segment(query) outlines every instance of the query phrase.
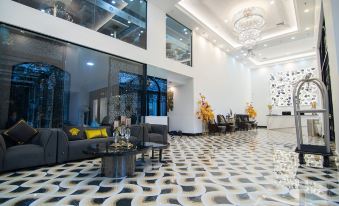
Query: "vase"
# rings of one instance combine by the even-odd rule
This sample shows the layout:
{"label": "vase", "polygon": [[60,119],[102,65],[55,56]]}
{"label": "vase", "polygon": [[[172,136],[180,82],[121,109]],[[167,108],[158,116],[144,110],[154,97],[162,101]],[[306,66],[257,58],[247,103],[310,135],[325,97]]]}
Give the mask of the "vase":
{"label": "vase", "polygon": [[202,121],[202,135],[206,135],[208,131],[207,132],[207,128],[208,130],[206,122]]}

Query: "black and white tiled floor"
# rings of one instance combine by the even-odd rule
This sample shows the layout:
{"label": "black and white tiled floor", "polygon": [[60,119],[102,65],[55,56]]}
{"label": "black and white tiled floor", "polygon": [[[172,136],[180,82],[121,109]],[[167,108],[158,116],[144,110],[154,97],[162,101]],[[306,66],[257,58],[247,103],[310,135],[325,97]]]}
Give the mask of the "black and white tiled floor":
{"label": "black and white tiled floor", "polygon": [[307,165],[299,166],[297,156],[293,151],[295,147],[295,139],[294,135],[263,130],[258,131],[242,132],[220,136],[190,137],[174,138],[171,142],[171,147],[164,152],[164,158],[168,163],[159,163],[155,160],[148,160],[144,163],[139,161],[134,177],[117,179],[102,177],[100,173],[100,159],[90,160],[15,172],[0,175],[0,205],[41,205],[45,206],[52,205],[121,205],[125,206],[132,205],[159,205],[163,206],[178,205],[204,205],[208,206],[217,205],[248,205],[252,206],[313,205],[325,206],[339,205],[339,166],[337,158],[332,158],[332,168],[321,168],[323,158],[316,156],[306,156]]}

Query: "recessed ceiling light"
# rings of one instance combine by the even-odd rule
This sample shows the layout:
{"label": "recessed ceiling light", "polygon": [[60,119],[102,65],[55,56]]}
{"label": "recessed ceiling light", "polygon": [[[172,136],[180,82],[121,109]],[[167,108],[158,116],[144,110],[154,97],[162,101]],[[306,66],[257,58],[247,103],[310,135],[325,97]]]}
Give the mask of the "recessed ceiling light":
{"label": "recessed ceiling light", "polygon": [[111,33],[110,36],[113,36],[115,34]]}
{"label": "recessed ceiling light", "polygon": [[182,30],[185,32],[188,30],[185,28]]}
{"label": "recessed ceiling light", "polygon": [[306,31],[310,30],[310,27],[306,27],[305,29]]}
{"label": "recessed ceiling light", "polygon": [[310,10],[309,9],[305,9],[304,12],[304,13],[308,13]]}
{"label": "recessed ceiling light", "polygon": [[135,0],[130,0],[130,2],[133,2]]}
{"label": "recessed ceiling light", "polygon": [[116,1],[113,1],[110,3],[115,4],[116,4]]}
{"label": "recessed ceiling light", "polygon": [[94,66],[94,63],[92,62],[87,62],[86,65],[89,66]]}
{"label": "recessed ceiling light", "polygon": [[224,22],[227,23],[228,23],[228,19],[225,19]]}
{"label": "recessed ceiling light", "polygon": [[189,33],[186,31],[185,34],[186,35]]}
{"label": "recessed ceiling light", "polygon": [[276,2],[273,0],[271,0],[270,3],[272,5]]}
{"label": "recessed ceiling light", "polygon": [[247,54],[245,53],[242,55],[247,56]]}
{"label": "recessed ceiling light", "polygon": [[195,30],[198,31],[199,29],[199,27],[196,27]]}
{"label": "recessed ceiling light", "polygon": [[128,24],[132,23],[130,22],[132,21],[128,21]]}
{"label": "recessed ceiling light", "polygon": [[143,29],[142,31],[141,29],[140,33],[144,33]]}
{"label": "recessed ceiling light", "polygon": [[46,10],[42,9],[39,11],[46,12],[44,11]]}
{"label": "recessed ceiling light", "polygon": [[180,42],[181,41],[184,39],[180,38]]}
{"label": "recessed ceiling light", "polygon": [[291,36],[291,40],[294,40],[295,39],[294,35],[292,38]]}

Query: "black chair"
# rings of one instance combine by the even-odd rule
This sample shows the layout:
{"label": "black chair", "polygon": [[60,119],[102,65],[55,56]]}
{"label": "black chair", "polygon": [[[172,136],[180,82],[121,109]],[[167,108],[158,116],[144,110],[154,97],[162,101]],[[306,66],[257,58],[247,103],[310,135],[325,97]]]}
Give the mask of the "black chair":
{"label": "black chair", "polygon": [[[248,119],[248,115],[240,114],[236,114],[235,117],[236,125],[239,131],[240,130],[246,130],[246,131],[250,129],[251,129],[252,126]],[[247,115],[247,119],[246,117]]]}
{"label": "black chair", "polygon": [[226,129],[226,126],[219,125],[214,121],[216,120],[212,120],[208,122],[208,128],[209,134],[213,133],[211,134],[219,133],[220,136],[221,133],[225,133]]}
{"label": "black chair", "polygon": [[228,121],[227,120],[223,115],[217,115],[217,118],[218,126],[226,126],[225,133],[228,132],[235,132],[235,126],[232,122]]}

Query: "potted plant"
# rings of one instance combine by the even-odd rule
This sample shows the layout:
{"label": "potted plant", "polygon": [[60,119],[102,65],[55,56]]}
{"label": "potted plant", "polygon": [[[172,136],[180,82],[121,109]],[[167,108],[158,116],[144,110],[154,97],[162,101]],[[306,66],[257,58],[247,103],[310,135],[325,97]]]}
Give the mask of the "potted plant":
{"label": "potted plant", "polygon": [[198,102],[199,107],[199,111],[196,114],[198,118],[202,120],[203,132],[204,133],[208,132],[206,130],[207,127],[205,126],[207,125],[209,121],[214,120],[214,113],[210,105],[206,99],[206,97],[200,93],[200,99]]}

